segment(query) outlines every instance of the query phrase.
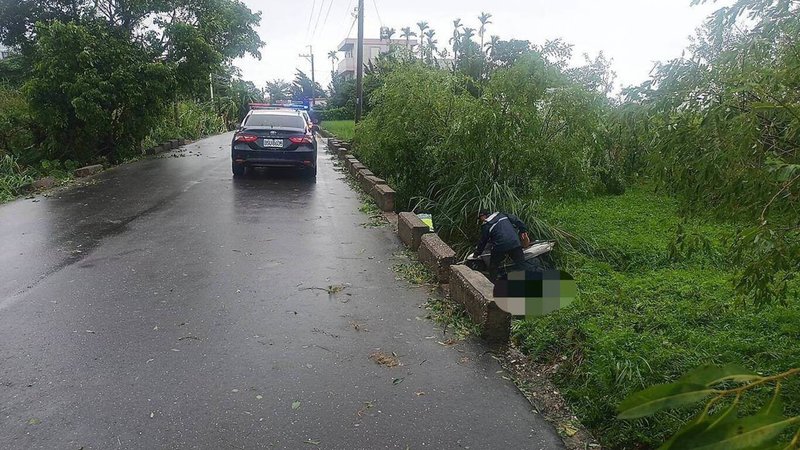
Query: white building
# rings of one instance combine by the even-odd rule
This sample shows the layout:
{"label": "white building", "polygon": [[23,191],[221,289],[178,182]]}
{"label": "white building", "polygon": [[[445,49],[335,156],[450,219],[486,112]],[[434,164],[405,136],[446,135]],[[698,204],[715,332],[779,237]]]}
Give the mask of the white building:
{"label": "white building", "polygon": [[[411,50],[417,45],[417,41],[411,38],[408,42],[404,39],[364,39],[363,46],[364,64],[375,60],[378,55],[389,52],[392,47],[405,47],[408,45]],[[349,77],[355,77],[357,56],[356,51],[357,39],[351,38],[343,40],[338,47],[338,51],[344,52],[344,57],[339,63],[337,69],[337,74]]]}

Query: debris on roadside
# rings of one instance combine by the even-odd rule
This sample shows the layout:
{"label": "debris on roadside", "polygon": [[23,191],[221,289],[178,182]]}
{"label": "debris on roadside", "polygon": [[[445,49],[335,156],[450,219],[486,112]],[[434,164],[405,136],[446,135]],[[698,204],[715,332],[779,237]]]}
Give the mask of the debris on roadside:
{"label": "debris on roadside", "polygon": [[379,351],[375,351],[370,355],[370,359],[374,361],[377,364],[390,368],[400,366],[402,365],[396,355],[392,354],[387,354]]}

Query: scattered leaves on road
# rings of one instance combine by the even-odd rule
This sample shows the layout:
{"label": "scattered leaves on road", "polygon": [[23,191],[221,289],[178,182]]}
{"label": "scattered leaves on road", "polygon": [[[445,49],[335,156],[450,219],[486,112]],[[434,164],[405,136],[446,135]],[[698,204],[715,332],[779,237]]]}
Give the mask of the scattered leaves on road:
{"label": "scattered leaves on road", "polygon": [[302,288],[299,290],[319,290],[327,292],[330,295],[334,295],[340,293],[350,285],[344,284],[337,284],[335,285],[330,285],[326,287],[314,287]]}
{"label": "scattered leaves on road", "polygon": [[395,354],[387,354],[379,351],[375,351],[370,355],[370,359],[374,361],[375,363],[389,368],[394,367],[402,365],[399,360]]}
{"label": "scattered leaves on road", "polygon": [[361,324],[355,321],[351,321],[350,324],[354,329],[356,331],[360,331],[367,332],[370,331]]}
{"label": "scattered leaves on road", "polygon": [[294,401],[291,406],[293,410],[296,410],[300,408],[301,404],[301,402],[299,401]]}
{"label": "scattered leaves on road", "polygon": [[317,440],[308,439],[304,441],[303,442],[303,443],[317,446],[321,444],[321,441]]}
{"label": "scattered leaves on road", "polygon": [[365,414],[367,410],[371,409],[374,407],[374,403],[371,401],[366,401],[368,402],[364,402],[363,406],[358,410],[356,414],[360,417],[361,417]]}
{"label": "scattered leaves on road", "polygon": [[37,418],[31,418],[26,422],[30,425],[39,425],[41,422],[41,420]]}
{"label": "scattered leaves on road", "polygon": [[392,383],[394,385],[398,385],[404,381],[405,377],[401,377],[399,378],[393,378]]}

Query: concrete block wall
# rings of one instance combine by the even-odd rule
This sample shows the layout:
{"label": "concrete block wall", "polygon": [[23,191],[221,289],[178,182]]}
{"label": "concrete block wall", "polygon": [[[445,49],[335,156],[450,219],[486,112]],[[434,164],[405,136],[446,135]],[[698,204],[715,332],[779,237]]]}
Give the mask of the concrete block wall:
{"label": "concrete block wall", "polygon": [[451,299],[463,305],[473,322],[479,325],[481,330],[481,337],[492,343],[501,344],[508,342],[510,335],[511,315],[500,309],[493,299],[493,285],[483,274],[472,270],[463,265],[452,265],[450,269],[450,281],[449,286]]}
{"label": "concrete block wall", "polygon": [[450,266],[455,263],[455,251],[450,248],[438,235],[431,233],[423,235],[420,239],[420,243],[417,254],[419,261],[435,274],[440,283],[449,283]]}
{"label": "concrete block wall", "polygon": [[418,218],[416,214],[409,212],[401,212],[398,216],[398,234],[402,242],[413,251],[417,251],[420,245],[421,239],[423,235],[431,232],[429,227]]}
{"label": "concrete block wall", "polygon": [[[507,343],[510,336],[511,315],[500,309],[493,299],[493,284],[481,273],[470,269],[463,265],[455,265],[455,252],[439,236],[434,233],[412,212],[401,212],[397,217],[397,232],[402,242],[417,253],[418,259],[435,274],[439,282],[448,285],[451,299],[463,305],[473,322],[480,326],[482,337],[492,343],[499,344]],[[343,162],[346,169],[357,181],[363,190],[372,196],[381,210],[387,212],[393,212],[395,208],[395,198],[396,192],[350,153],[350,145],[334,139],[328,139],[328,145]]]}

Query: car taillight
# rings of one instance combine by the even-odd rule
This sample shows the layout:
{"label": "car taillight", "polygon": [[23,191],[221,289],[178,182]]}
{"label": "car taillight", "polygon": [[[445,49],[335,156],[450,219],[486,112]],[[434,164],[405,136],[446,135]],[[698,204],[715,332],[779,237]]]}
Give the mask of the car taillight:
{"label": "car taillight", "polygon": [[236,137],[235,141],[237,142],[250,143],[254,142],[259,138],[255,135],[245,134],[237,134]]}
{"label": "car taillight", "polygon": [[310,137],[304,136],[294,136],[289,138],[290,142],[294,143],[295,144],[311,144],[312,142]]}

